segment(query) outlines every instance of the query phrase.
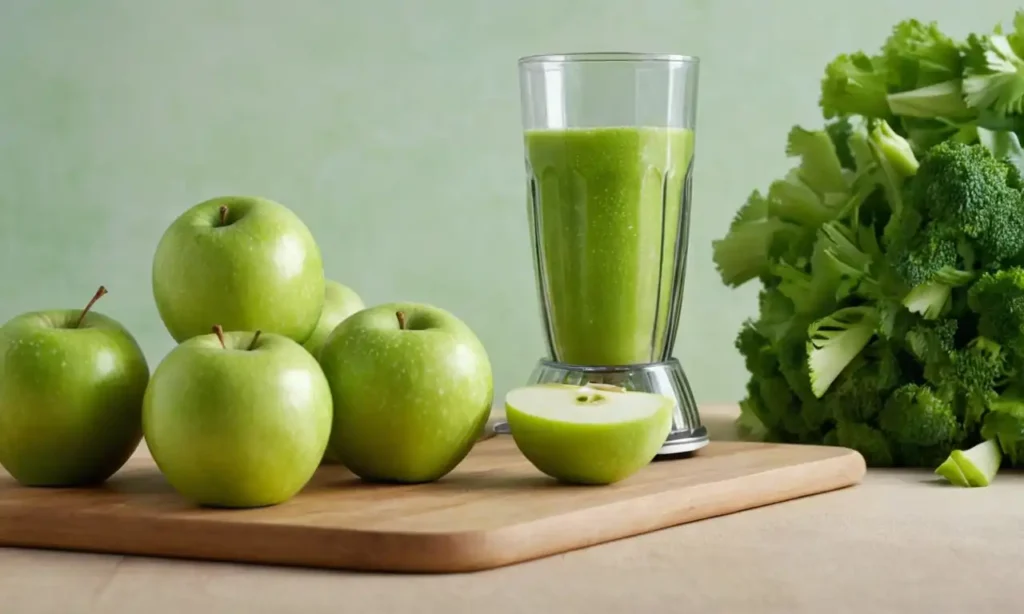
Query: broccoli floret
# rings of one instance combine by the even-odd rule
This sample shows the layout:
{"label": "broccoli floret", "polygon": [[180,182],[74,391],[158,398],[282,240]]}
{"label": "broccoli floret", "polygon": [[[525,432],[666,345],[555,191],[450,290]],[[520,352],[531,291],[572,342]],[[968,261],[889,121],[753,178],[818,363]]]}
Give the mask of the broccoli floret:
{"label": "broccoli floret", "polygon": [[891,466],[894,460],[891,447],[884,434],[866,423],[853,422],[844,420],[839,420],[835,430],[836,435],[835,440],[839,446],[850,448],[859,452],[864,458],[867,465],[874,467],[882,467]]}
{"label": "broccoli floret", "polygon": [[947,445],[951,448],[963,438],[963,430],[956,416],[951,400],[941,396],[928,385],[912,384],[905,384],[894,390],[888,399],[878,418],[879,428],[892,442],[902,445],[927,447]]}
{"label": "broccoli floret", "polygon": [[812,392],[819,398],[828,390],[832,383],[863,349],[875,335],[880,322],[878,311],[871,306],[844,307],[831,315],[813,322],[808,330],[809,341],[807,342],[808,368]]}
{"label": "broccoli floret", "polygon": [[962,420],[967,428],[973,428],[997,397],[995,389],[1005,384],[1012,372],[1010,363],[1002,348],[996,343],[983,337],[978,337],[965,348],[952,353],[952,373],[959,396],[963,399]]}
{"label": "broccoli floret", "polygon": [[969,288],[967,299],[968,307],[978,315],[978,328],[979,334],[1004,346],[1010,347],[1019,352],[1024,352],[1024,269],[1017,266],[993,272],[986,272]]}
{"label": "broccoli floret", "polygon": [[958,320],[949,318],[928,322],[920,322],[908,331],[905,339],[907,346],[920,363],[924,364],[936,362],[946,359],[955,349],[955,341],[958,328]]}
{"label": "broccoli floret", "polygon": [[894,345],[888,342],[876,341],[870,345],[843,371],[833,384],[829,392],[821,401],[827,405],[827,415],[853,422],[866,422],[872,419],[882,410],[889,393],[901,382],[902,372]]}
{"label": "broccoli floret", "polygon": [[907,238],[903,244],[896,246],[888,252],[887,257],[893,270],[908,287],[913,288],[932,280],[938,272],[947,267],[955,268],[961,263],[955,233],[941,224],[929,223],[919,232]]}
{"label": "broccoli floret", "polygon": [[937,227],[971,239],[992,263],[1017,256],[1024,248],[1024,195],[1012,185],[1019,174],[1013,166],[1002,160],[995,158],[987,148],[980,144],[968,145],[952,141],[945,141],[931,148],[923,157],[917,172],[909,182],[905,200]]}

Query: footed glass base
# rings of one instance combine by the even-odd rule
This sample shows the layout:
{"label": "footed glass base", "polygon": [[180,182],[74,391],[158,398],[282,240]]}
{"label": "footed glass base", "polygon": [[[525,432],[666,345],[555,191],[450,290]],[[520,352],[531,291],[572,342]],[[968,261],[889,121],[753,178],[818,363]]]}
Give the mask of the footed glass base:
{"label": "footed glass base", "polygon": [[[552,383],[563,383],[573,385],[583,385],[589,383],[600,383],[618,386],[630,390],[659,393],[675,400],[672,428],[666,441],[659,452],[658,457],[670,456],[694,451],[703,447],[709,442],[706,428],[702,425],[697,406],[687,379],[679,362],[675,358],[664,362],[637,365],[602,367],[568,365],[546,360],[540,361],[531,376],[529,384]],[[495,426],[496,433],[509,433],[508,426],[503,420]]]}

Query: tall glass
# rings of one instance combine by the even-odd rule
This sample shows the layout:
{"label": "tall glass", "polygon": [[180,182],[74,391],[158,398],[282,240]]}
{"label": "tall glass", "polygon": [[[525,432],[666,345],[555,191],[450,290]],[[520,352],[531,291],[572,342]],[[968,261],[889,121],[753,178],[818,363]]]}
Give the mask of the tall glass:
{"label": "tall glass", "polygon": [[519,68],[531,242],[548,352],[554,362],[573,365],[622,366],[669,361],[675,342],[683,294],[688,238],[699,64],[696,58],[680,55],[625,53],[583,53],[522,57]]}

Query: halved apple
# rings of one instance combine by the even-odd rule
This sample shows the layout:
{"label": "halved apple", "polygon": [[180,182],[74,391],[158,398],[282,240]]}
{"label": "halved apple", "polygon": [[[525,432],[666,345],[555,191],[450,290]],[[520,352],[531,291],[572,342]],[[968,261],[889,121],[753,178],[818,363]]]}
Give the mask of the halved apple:
{"label": "halved apple", "polygon": [[516,446],[538,470],[562,482],[580,484],[610,484],[629,477],[651,462],[669,435],[674,401],[663,395],[625,390],[614,386],[595,384],[580,386],[557,384],[540,384],[513,389],[506,396],[506,418]]}

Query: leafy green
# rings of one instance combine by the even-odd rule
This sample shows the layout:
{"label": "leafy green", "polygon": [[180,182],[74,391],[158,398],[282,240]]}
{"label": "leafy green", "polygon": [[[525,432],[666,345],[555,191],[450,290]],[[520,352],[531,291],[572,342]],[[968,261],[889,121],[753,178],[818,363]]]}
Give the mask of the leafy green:
{"label": "leafy green", "polygon": [[1024,358],[1024,66],[1024,10],[1016,12],[1012,29],[971,34],[959,40],[943,32],[937,23],[908,19],[895,24],[880,49],[844,51],[827,62],[820,84],[821,126],[792,126],[782,152],[793,162],[790,170],[761,190],[752,190],[725,234],[712,243],[714,264],[727,287],[760,284],[756,313],[742,324],[735,342],[749,375],[738,424],[744,436],[772,441],[846,446],[859,451],[871,466],[927,466],[959,484],[984,485],[994,477],[991,462],[1024,468],[1024,385],[1018,388]]}

